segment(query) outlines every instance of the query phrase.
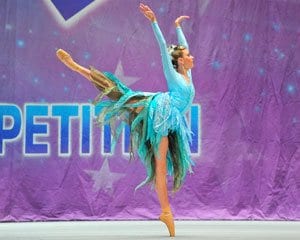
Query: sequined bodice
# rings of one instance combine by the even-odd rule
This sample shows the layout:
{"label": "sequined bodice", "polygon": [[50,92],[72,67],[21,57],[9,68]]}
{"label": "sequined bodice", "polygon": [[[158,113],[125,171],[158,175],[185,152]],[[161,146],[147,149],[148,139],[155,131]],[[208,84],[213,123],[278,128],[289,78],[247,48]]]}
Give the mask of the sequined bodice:
{"label": "sequined bodice", "polygon": [[180,112],[185,113],[191,105],[195,94],[195,90],[192,81],[189,83],[187,83],[183,78],[184,77],[179,76],[179,79],[182,78],[182,79],[180,83],[174,84],[170,87],[168,87],[172,105],[176,107]]}

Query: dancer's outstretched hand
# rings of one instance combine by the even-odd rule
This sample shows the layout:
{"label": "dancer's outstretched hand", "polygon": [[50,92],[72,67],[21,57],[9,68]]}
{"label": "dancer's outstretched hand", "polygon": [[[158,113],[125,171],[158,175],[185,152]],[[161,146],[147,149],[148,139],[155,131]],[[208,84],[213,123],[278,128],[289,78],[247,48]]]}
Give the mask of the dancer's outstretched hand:
{"label": "dancer's outstretched hand", "polygon": [[186,19],[189,19],[191,17],[187,16],[183,15],[185,16],[179,16],[175,21],[175,25],[176,27],[180,27],[181,22]]}
{"label": "dancer's outstretched hand", "polygon": [[141,3],[140,4],[139,8],[142,13],[143,13],[145,17],[149,19],[151,22],[155,22],[156,21],[156,17],[154,13],[149,6],[145,5]]}

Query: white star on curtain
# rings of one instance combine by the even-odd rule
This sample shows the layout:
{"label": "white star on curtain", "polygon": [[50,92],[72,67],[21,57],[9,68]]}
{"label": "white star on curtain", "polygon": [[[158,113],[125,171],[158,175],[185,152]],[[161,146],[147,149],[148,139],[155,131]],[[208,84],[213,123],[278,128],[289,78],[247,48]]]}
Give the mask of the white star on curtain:
{"label": "white star on curtain", "polygon": [[111,172],[109,166],[108,159],[105,159],[103,163],[101,168],[98,170],[85,170],[85,172],[91,176],[93,181],[94,181],[93,187],[93,191],[98,192],[99,190],[103,190],[105,192],[113,193],[113,184],[126,175],[124,174]]}
{"label": "white star on curtain", "polygon": [[123,67],[121,62],[119,59],[119,61],[116,68],[114,75],[118,78],[124,83],[128,86],[129,86],[133,84],[139,80],[141,79],[139,77],[125,76],[124,73]]}

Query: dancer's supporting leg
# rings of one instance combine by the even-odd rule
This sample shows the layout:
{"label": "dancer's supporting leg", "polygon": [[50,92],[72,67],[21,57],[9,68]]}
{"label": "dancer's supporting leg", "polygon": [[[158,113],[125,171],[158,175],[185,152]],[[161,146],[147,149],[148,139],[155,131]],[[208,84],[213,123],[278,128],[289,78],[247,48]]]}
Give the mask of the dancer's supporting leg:
{"label": "dancer's supporting leg", "polygon": [[166,159],[168,148],[168,137],[163,137],[160,143],[158,156],[156,156],[155,163],[155,186],[158,197],[162,211],[161,215],[160,215],[159,219],[167,225],[171,238],[175,236],[175,229],[173,216],[170,207],[168,196],[167,183],[166,179],[167,175],[167,163]]}
{"label": "dancer's supporting leg", "polygon": [[86,78],[91,81],[91,77],[90,75],[91,71],[88,69],[76,63],[69,54],[65,51],[61,49],[58,49],[56,53],[57,57],[68,67],[74,71],[78,72],[80,74]]}
{"label": "dancer's supporting leg", "polygon": [[[168,137],[163,137],[160,144],[159,149],[159,153],[155,160],[156,162],[156,178],[155,180],[156,190],[162,210],[162,212],[159,219],[167,225],[171,237],[175,236],[175,230],[173,216],[170,207],[168,197],[167,185],[166,178],[167,172],[166,161],[166,157],[168,149]],[[90,81],[94,82],[91,78],[91,71],[88,69],[76,63],[68,53],[61,49],[56,52],[58,58],[70,69],[77,72],[83,76]],[[136,113],[139,113],[144,107],[137,107],[135,110]],[[129,100],[129,103],[133,103],[138,100]]]}

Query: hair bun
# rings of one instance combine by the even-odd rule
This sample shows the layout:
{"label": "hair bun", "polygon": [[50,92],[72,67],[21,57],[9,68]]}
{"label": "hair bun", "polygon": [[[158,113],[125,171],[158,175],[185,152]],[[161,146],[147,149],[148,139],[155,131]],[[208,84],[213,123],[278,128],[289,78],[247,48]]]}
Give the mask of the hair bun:
{"label": "hair bun", "polygon": [[175,49],[177,46],[177,45],[172,44],[168,46],[168,52],[171,56],[172,54],[172,53]]}

